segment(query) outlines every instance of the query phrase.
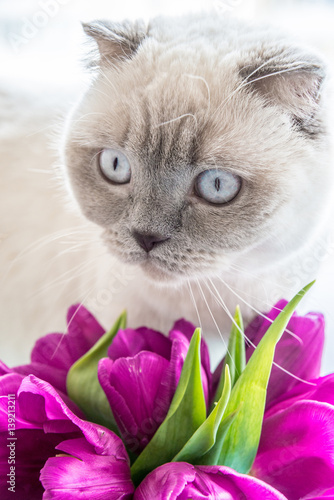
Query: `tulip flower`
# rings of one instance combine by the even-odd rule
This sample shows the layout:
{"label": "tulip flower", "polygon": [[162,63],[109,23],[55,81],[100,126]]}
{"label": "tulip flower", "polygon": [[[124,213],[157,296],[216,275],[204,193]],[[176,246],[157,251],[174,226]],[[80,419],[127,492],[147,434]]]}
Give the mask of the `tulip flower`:
{"label": "tulip flower", "polygon": [[[178,320],[167,337],[159,332],[145,328],[119,330],[108,351],[108,358],[101,359],[98,369],[99,382],[104,390],[110,404],[116,422],[124,440],[132,452],[139,452],[146,446],[165,417],[167,413],[178,382],[191,337],[196,329],[191,323],[184,320]],[[208,404],[211,382],[211,377],[208,352],[206,344],[202,340],[201,345],[202,371],[202,380],[205,397]]]}
{"label": "tulip flower", "polygon": [[[80,410],[64,395],[64,400],[51,385],[31,375],[24,378],[19,374],[11,372],[1,376],[0,381],[1,396],[0,401],[0,495],[2,499],[13,498],[13,493],[8,491],[7,476],[9,469],[7,444],[12,442],[15,453],[15,492],[17,498],[33,500],[42,498],[43,488],[39,479],[40,471],[43,467],[41,480],[45,489],[44,499],[77,498],[80,491],[80,498],[92,499],[96,498],[120,499],[131,498],[134,489],[130,477],[129,460],[122,442],[114,433],[103,427],[79,418]],[[15,407],[15,425],[14,436],[8,434],[8,394],[14,395]],[[67,454],[57,456],[56,448]]]}
{"label": "tulip flower", "polygon": [[131,500],[134,488],[131,482],[126,456],[116,440],[120,438],[110,432],[104,442],[103,453],[97,453],[95,445],[90,444],[86,438],[78,438],[64,441],[55,448],[66,453],[48,459],[41,473],[41,481],[46,491],[43,496],[43,500],[75,500],[79,499],[96,500]]}
{"label": "tulip flower", "polygon": [[[320,372],[321,360],[324,343],[324,336],[325,324],[323,315],[318,313],[309,313],[304,316],[298,316],[295,312],[288,324],[287,328],[276,348],[274,360],[277,365],[273,365],[268,387],[266,406],[268,409],[277,398],[287,392],[300,382],[298,379],[291,376],[291,373],[300,379],[304,380],[308,380],[319,377]],[[256,347],[281,310],[286,306],[287,300],[281,300],[264,316],[257,316],[245,330],[245,337],[249,339]],[[248,362],[255,348],[249,344],[246,350],[246,358]],[[284,372],[281,367],[289,373]]]}
{"label": "tulip flower", "polygon": [[243,499],[252,500],[266,499],[267,500],[287,500],[285,496],[273,488],[259,480],[247,475],[239,474],[232,469],[221,466],[194,466],[184,462],[177,462],[175,463],[167,463],[159,467],[150,473],[142,482],[136,490],[134,496],[134,500],[164,500],[168,498],[169,500],[204,499],[239,500]]}
{"label": "tulip flower", "polygon": [[313,496],[308,496],[303,499],[304,500],[333,500],[334,498],[334,488],[332,488],[321,494]]}
{"label": "tulip flower", "polygon": [[[126,329],[126,314],[122,314],[111,329],[106,332],[85,308],[74,306],[68,312],[68,334],[48,334],[36,343],[29,365],[10,368],[0,362],[0,498],[6,500],[13,497],[13,491],[7,490],[11,480],[15,485],[15,497],[33,500],[74,500],[79,498],[97,500],[180,500],[192,498],[238,500],[319,500],[334,499],[334,374],[318,379],[324,338],[324,321],[322,315],[313,313],[300,317],[292,312],[311,283],[292,300],[270,330],[246,367],[243,337],[234,328],[230,341],[230,356],[226,361],[233,364],[234,372],[226,366],[217,391],[217,403],[207,412],[214,393],[207,346],[193,325],[184,320],[177,321],[167,336],[148,328]],[[269,319],[257,318],[246,328],[246,336],[257,346],[287,301],[280,301],[268,314]],[[15,479],[9,475],[8,453],[15,455]],[[9,412],[15,410],[15,429],[9,432]],[[132,464],[121,439],[110,428],[120,433],[131,454]],[[254,349],[249,345],[245,352],[248,361]],[[275,365],[268,379],[276,345]],[[242,326],[241,315],[236,313],[237,324]],[[267,384],[267,405],[264,413]]]}
{"label": "tulip flower", "polygon": [[265,413],[259,449],[252,470],[252,474],[279,490],[290,500],[296,500],[318,498],[331,498],[330,494],[324,496],[320,496],[330,489],[334,490],[334,374],[305,383],[300,383],[284,396]]}
{"label": "tulip flower", "polygon": [[67,315],[67,334],[52,333],[38,339],[32,351],[30,364],[15,367],[14,371],[23,375],[33,374],[38,377],[50,383],[52,386],[66,394],[66,379],[68,371],[74,362],[82,356],[95,344],[105,331],[90,312],[83,305],[74,305],[69,308]]}

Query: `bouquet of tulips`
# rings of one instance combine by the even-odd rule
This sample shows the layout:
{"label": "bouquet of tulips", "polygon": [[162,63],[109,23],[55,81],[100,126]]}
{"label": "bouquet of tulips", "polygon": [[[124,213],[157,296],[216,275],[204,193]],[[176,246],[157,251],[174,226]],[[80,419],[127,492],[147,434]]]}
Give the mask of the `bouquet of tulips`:
{"label": "bouquet of tulips", "polygon": [[68,334],[52,333],[38,340],[33,350],[30,364],[11,368],[0,362],[0,498],[26,500],[42,499],[133,500],[219,499],[224,500],[302,500],[334,499],[334,374],[318,378],[324,339],[324,321],[321,314],[310,313],[302,317],[293,312],[310,284],[289,302],[281,301],[266,315],[258,316],[244,331],[240,310],[236,309],[226,356],[211,374],[208,350],[199,330],[185,320],[176,321],[168,336],[144,327],[136,329],[126,328],[126,314],[122,314],[111,329],[107,332],[83,306],[73,306],[68,310]]}

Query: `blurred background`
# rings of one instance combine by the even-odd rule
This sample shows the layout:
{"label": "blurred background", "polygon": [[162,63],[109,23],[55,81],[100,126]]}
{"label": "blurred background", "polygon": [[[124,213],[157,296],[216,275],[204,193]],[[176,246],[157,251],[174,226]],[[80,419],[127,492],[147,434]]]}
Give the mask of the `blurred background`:
{"label": "blurred background", "polygon": [[52,85],[66,85],[82,79],[82,72],[79,64],[82,54],[81,44],[83,37],[80,22],[100,18],[107,18],[116,20],[142,18],[146,20],[155,15],[178,15],[191,11],[211,10],[252,20],[269,22],[306,39],[310,44],[314,44],[325,51],[331,47],[333,39],[333,18],[334,0],[169,0],[125,0],[121,2],[102,0],[87,1],[81,0],[0,0],[0,14],[1,60],[4,75],[18,78],[21,83],[26,86],[32,83],[48,83]]}
{"label": "blurred background", "polygon": [[[121,2],[108,0],[0,0],[0,210],[0,358],[10,365],[26,362],[33,343],[39,336],[52,330],[65,331],[65,312],[70,303],[82,301],[99,316],[98,304],[106,305],[117,297],[92,285],[104,256],[96,235],[97,230],[81,218],[71,206],[57,171],[59,164],[57,149],[65,115],[87,84],[90,76],[84,69],[82,61],[87,49],[80,22],[100,18],[116,20],[142,18],[146,20],[157,15],[178,15],[192,11],[211,10],[227,16],[237,16],[252,22],[266,22],[285,30],[322,53],[332,69],[334,61],[334,1],[274,0],[125,0]],[[320,244],[318,255],[306,266],[316,266],[321,260],[322,266],[316,285],[301,310],[320,310],[325,313],[327,324],[327,339],[324,367],[324,373],[334,369],[334,295],[333,291],[334,265],[334,241],[329,227],[328,239]],[[116,280],[120,286],[131,286],[127,279],[117,276]],[[296,271],[296,277],[302,282],[303,269]]]}

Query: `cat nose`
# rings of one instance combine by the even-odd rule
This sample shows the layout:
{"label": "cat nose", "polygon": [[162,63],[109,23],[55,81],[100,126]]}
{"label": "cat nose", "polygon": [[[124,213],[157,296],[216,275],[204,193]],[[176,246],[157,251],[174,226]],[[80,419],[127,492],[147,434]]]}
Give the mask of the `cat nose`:
{"label": "cat nose", "polygon": [[155,233],[149,234],[136,231],[132,231],[132,234],[135,239],[141,248],[142,248],[148,253],[157,245],[162,243],[171,238]]}

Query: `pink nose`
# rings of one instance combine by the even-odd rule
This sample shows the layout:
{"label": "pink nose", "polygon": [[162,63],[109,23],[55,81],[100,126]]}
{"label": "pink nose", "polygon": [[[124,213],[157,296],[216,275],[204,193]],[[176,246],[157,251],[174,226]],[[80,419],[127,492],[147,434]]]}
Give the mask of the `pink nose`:
{"label": "pink nose", "polygon": [[148,254],[156,245],[160,244],[169,239],[171,238],[157,234],[151,234],[141,233],[133,230],[132,234],[135,239],[141,248],[143,248]]}

